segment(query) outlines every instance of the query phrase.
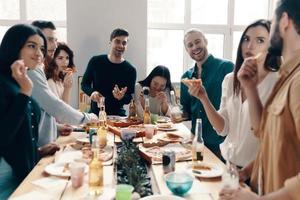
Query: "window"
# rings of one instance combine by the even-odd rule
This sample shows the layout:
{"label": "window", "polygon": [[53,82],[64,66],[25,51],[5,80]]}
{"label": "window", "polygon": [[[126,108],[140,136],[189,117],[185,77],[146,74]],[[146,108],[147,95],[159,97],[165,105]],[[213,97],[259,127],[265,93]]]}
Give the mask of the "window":
{"label": "window", "polygon": [[169,67],[171,74],[172,82],[179,82],[183,72],[193,65],[193,61],[185,51],[183,43],[184,32],[191,28],[200,28],[204,33],[208,40],[208,51],[217,57],[229,59],[234,61],[236,56],[236,50],[243,30],[248,24],[257,19],[264,18],[271,18],[273,14],[274,0],[255,0],[251,3],[247,3],[243,0],[154,0],[148,0],[148,27],[147,50],[147,75],[157,65],[161,64]]}
{"label": "window", "polygon": [[52,21],[55,25],[57,29],[57,36],[59,41],[67,41],[66,26],[66,0],[50,0],[52,1],[46,0],[0,0],[0,41],[2,40],[3,36],[8,29],[12,26],[19,23],[26,23],[30,24],[32,21],[40,19]]}

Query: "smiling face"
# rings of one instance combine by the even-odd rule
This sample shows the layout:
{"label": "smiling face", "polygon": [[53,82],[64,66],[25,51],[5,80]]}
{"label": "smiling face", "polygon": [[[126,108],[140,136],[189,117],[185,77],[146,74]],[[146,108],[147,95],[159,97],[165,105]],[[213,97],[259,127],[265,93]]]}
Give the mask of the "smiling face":
{"label": "smiling face", "polygon": [[156,96],[157,93],[165,90],[167,81],[164,77],[159,76],[155,76],[151,81],[150,86],[150,93],[154,96]]}
{"label": "smiling face", "polygon": [[34,69],[40,64],[43,62],[43,57],[44,59],[43,53],[45,48],[43,39],[39,35],[35,34],[37,35],[30,36],[22,48],[20,52],[20,59],[23,59],[26,67],[27,67],[30,69]]}
{"label": "smiling face", "polygon": [[69,63],[69,56],[66,51],[62,50],[61,50],[55,59],[55,62],[58,67],[58,70],[59,72],[64,70],[68,67]]}
{"label": "smiling face", "polygon": [[118,36],[114,38],[113,38],[111,42],[110,41],[111,45],[111,55],[115,56],[115,57],[119,58],[123,57],[123,55],[126,49],[127,49],[128,37],[126,36]]}
{"label": "smiling face", "polygon": [[191,58],[197,62],[201,62],[205,60],[208,54],[207,47],[207,42],[202,33],[200,32],[189,32],[185,37],[184,42],[187,53],[189,54]]}
{"label": "smiling face", "polygon": [[242,39],[241,50],[242,48],[242,55],[244,59],[248,57],[256,56],[259,53],[263,52],[267,52],[269,44],[269,34],[266,28],[262,26],[257,26],[249,28],[245,34]]}
{"label": "smiling face", "polygon": [[56,50],[57,46],[57,39],[55,30],[48,28],[43,29],[42,31],[45,36],[47,41],[47,45],[48,49],[47,50],[47,55],[51,57],[52,58],[53,58],[55,50]]}

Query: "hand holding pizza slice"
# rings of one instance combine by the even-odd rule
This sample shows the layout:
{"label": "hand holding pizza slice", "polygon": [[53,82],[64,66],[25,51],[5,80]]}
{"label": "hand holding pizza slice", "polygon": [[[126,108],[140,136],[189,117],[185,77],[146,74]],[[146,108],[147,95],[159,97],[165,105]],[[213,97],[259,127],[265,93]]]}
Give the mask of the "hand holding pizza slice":
{"label": "hand holding pizza slice", "polygon": [[207,98],[207,94],[205,89],[202,83],[202,81],[201,79],[197,79],[193,78],[194,79],[189,79],[185,78],[180,81],[188,87],[188,92],[193,96],[201,100],[204,100],[202,99]]}

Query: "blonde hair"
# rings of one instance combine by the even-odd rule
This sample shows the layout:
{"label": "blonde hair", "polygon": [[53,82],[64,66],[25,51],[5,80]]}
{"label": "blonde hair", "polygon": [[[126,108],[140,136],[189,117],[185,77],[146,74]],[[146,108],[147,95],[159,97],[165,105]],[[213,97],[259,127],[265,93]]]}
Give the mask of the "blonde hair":
{"label": "blonde hair", "polygon": [[207,43],[207,40],[203,32],[199,29],[195,28],[192,28],[190,29],[185,32],[183,41],[185,45],[185,40],[187,36],[188,35],[192,33],[199,33],[206,43]]}

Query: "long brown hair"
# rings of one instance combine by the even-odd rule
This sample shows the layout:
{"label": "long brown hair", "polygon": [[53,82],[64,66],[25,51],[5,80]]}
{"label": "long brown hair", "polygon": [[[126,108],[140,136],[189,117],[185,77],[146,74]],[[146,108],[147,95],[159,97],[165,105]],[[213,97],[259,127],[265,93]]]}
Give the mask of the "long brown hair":
{"label": "long brown hair", "polygon": [[64,76],[63,76],[58,73],[58,67],[55,61],[59,54],[62,50],[66,52],[68,54],[69,58],[69,63],[67,67],[68,68],[72,68],[73,70],[76,68],[73,61],[74,55],[73,51],[69,48],[67,44],[65,43],[60,42],[57,47],[54,53],[53,59],[51,61],[48,66],[45,66],[45,72],[47,80],[52,78],[55,81],[63,81]]}
{"label": "long brown hair", "polygon": [[242,64],[243,64],[244,60],[242,53],[242,46],[243,40],[247,31],[251,28],[255,27],[260,26],[264,27],[268,32],[269,33],[270,33],[270,29],[271,23],[269,20],[260,19],[256,21],[247,26],[246,28],[242,34],[238,47],[236,60],[234,70],[234,71],[233,90],[234,94],[238,96],[240,92],[240,88],[241,88],[239,80],[237,78],[237,74],[240,69]]}

